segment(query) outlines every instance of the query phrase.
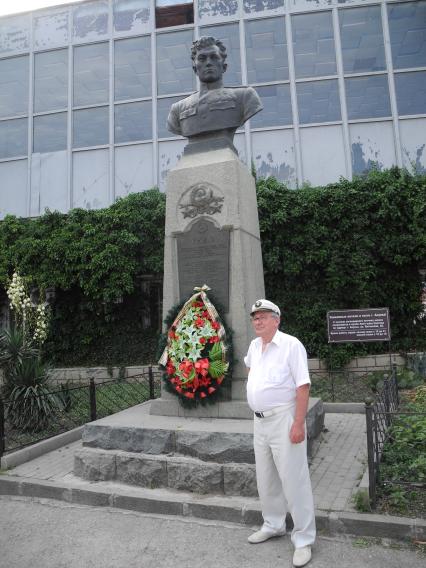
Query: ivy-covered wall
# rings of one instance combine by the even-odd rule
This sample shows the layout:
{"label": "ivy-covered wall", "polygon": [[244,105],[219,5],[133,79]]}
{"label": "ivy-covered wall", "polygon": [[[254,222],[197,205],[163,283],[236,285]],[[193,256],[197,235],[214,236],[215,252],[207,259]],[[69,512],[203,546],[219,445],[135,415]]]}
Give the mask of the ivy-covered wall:
{"label": "ivy-covered wall", "polygon": [[[388,344],[356,344],[327,346],[326,313],[329,309],[389,306],[391,315],[392,350],[405,350],[426,348],[426,319],[419,319],[421,283],[418,269],[426,266],[426,176],[414,176],[397,168],[381,172],[373,171],[366,177],[322,187],[290,190],[272,178],[257,181],[259,212],[267,296],[283,308],[283,330],[298,336],[306,345],[310,356],[333,357],[333,365],[343,363],[357,353],[388,351]],[[33,285],[43,290],[53,286],[56,290],[51,330],[45,353],[56,365],[135,364],[154,360],[158,325],[154,323],[150,329],[144,328],[142,314],[157,310],[155,295],[140,284],[142,275],[162,276],[165,195],[154,189],[121,199],[108,209],[89,211],[77,209],[66,215],[48,212],[38,219],[20,219],[10,216],[0,223],[0,285],[4,288],[15,267]]]}

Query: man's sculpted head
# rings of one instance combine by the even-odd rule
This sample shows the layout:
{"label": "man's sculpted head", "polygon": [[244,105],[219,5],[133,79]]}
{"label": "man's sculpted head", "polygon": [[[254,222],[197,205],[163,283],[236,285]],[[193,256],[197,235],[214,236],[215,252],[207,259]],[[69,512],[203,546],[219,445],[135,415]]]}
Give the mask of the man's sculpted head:
{"label": "man's sculpted head", "polygon": [[203,37],[193,43],[191,51],[191,56],[193,63],[193,69],[202,83],[214,83],[221,80],[223,74],[226,70],[227,66],[226,59],[227,55],[226,48],[222,42],[212,37]]}

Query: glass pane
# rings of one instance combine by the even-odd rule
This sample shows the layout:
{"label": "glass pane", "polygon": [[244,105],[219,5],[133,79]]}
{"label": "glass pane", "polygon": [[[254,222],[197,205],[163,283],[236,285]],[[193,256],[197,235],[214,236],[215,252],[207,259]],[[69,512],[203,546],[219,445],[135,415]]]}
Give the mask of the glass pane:
{"label": "glass pane", "polygon": [[280,8],[284,6],[284,0],[243,0],[243,5],[245,13],[252,13],[261,12],[267,10],[275,10]]}
{"label": "glass pane", "polygon": [[390,35],[392,51],[393,66],[397,69],[422,66],[426,66],[426,1],[417,1],[398,4],[389,4],[388,8]]}
{"label": "glass pane", "polygon": [[86,41],[96,40],[104,36],[108,33],[108,24],[109,4],[108,0],[97,0],[93,2],[85,2],[73,6],[73,37],[76,39],[83,39]]}
{"label": "glass pane", "polygon": [[0,122],[0,158],[8,158],[27,155],[28,118],[22,118],[24,119],[19,119],[3,121]]}
{"label": "glass pane", "polygon": [[335,52],[332,21],[332,17],[330,12],[297,15],[292,17],[292,27],[294,51],[296,78],[308,77],[323,76],[336,74],[336,67]]}
{"label": "glass pane", "polygon": [[227,49],[227,60],[228,67],[223,77],[225,85],[232,86],[241,85],[242,80],[241,75],[240,49],[239,36],[239,28],[238,24],[226,24],[228,25],[214,26],[201,28],[200,32],[200,36],[211,36],[222,41]]}
{"label": "glass pane", "polygon": [[74,106],[82,106],[88,104],[104,103],[108,102],[109,88],[108,47],[107,43],[96,44],[78,47],[74,49]]}
{"label": "glass pane", "polygon": [[250,119],[251,128],[288,125],[293,123],[292,117],[290,85],[273,85],[256,88],[262,102],[264,109]]}
{"label": "glass pane", "polygon": [[426,114],[426,71],[422,72],[417,72],[401,73],[395,74],[395,84],[397,100],[398,110],[399,115]]}
{"label": "glass pane", "polygon": [[353,9],[339,10],[341,42],[344,68],[344,73],[354,73],[366,71],[373,71],[384,70],[386,66],[381,19],[381,11],[380,6],[372,6]]}
{"label": "glass pane", "polygon": [[63,113],[53,114],[34,117],[33,132],[33,152],[36,153],[52,152],[64,150],[67,148],[67,113]]}
{"label": "glass pane", "polygon": [[177,136],[167,129],[167,118],[172,104],[181,100],[181,97],[173,97],[169,98],[157,99],[157,133],[158,138],[164,138]]}
{"label": "glass pane", "polygon": [[238,11],[238,0],[198,0],[198,10],[200,19],[210,17],[218,17],[225,18],[231,16],[235,16]]}
{"label": "glass pane", "polygon": [[307,82],[297,84],[297,98],[300,123],[304,124],[309,123],[319,123],[324,122],[337,121],[341,119],[341,114],[340,103],[337,80],[327,80],[323,81]]}
{"label": "glass pane", "polygon": [[123,100],[127,99],[147,97],[151,96],[151,47],[150,36],[142,37],[117,41],[115,43],[115,55],[114,59],[115,73],[115,100]]}
{"label": "glass pane", "polygon": [[288,61],[284,18],[275,18],[273,19],[263,19],[247,22],[246,27],[246,43],[248,83],[253,84],[262,82],[286,80],[289,76],[288,69]]}
{"label": "glass pane", "polygon": [[22,115],[28,113],[28,99],[29,65],[28,56],[0,60],[0,117],[4,117]]}
{"label": "glass pane", "polygon": [[109,144],[108,107],[101,107],[74,111],[73,116],[73,147],[75,148]]}
{"label": "glass pane", "polygon": [[146,101],[142,102],[130,103],[115,106],[115,143],[118,143],[141,140],[148,140],[152,138],[152,105],[151,101]]}
{"label": "glass pane", "polygon": [[65,49],[36,54],[35,57],[34,99],[34,108],[35,112],[47,111],[65,108],[67,107],[68,73],[68,50]]}
{"label": "glass pane", "polygon": [[372,76],[351,78],[345,79],[348,118],[351,119],[386,117],[391,115],[389,93],[387,75]]}
{"label": "glass pane", "polygon": [[187,30],[185,31],[157,34],[157,74],[158,94],[160,95],[184,92],[189,92],[195,89],[195,76],[192,69],[191,54],[191,47],[193,39],[193,30]]}
{"label": "glass pane", "polygon": [[136,33],[144,28],[149,23],[150,11],[150,0],[113,0],[113,8],[114,30],[117,32],[129,32]]}

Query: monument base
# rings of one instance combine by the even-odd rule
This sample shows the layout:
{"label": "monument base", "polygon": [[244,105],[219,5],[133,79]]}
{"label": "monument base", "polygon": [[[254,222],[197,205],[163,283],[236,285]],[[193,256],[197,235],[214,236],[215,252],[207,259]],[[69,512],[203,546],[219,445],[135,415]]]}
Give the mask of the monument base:
{"label": "monument base", "polygon": [[229,417],[244,418],[248,411],[244,406],[246,373],[244,358],[253,335],[249,314],[251,305],[259,298],[264,298],[263,269],[254,177],[230,148],[213,149],[205,152],[186,153],[168,176],[167,183],[163,302],[163,320],[175,305],[189,298],[194,288],[205,284],[211,288],[211,294],[223,307],[222,315],[233,334],[234,364],[231,384],[223,383],[224,399],[217,407],[201,407],[189,412],[180,410],[175,401],[169,401],[168,393],[162,388],[162,398],[152,406],[153,413],[171,416]]}
{"label": "monument base", "polygon": [[[162,416],[150,414],[150,407],[154,400],[85,425],[82,438],[84,447],[75,453],[74,474],[89,481],[115,481],[140,487],[161,488],[204,494],[234,495],[255,497],[257,493],[256,487],[253,444],[253,421],[245,419],[228,419],[202,418]],[[310,399],[307,421],[308,441],[308,458],[312,458],[318,446],[324,422],[324,409],[321,399]],[[235,403],[233,412],[242,411],[244,403]]]}

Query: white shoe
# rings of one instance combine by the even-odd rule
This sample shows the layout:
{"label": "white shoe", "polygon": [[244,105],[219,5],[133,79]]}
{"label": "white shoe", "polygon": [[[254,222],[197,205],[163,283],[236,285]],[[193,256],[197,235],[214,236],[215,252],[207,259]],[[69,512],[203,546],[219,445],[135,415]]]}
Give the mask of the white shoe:
{"label": "white shoe", "polygon": [[252,544],[255,544],[263,542],[271,538],[277,537],[285,535],[285,529],[275,532],[270,531],[266,531],[261,529],[254,533],[248,537],[248,542]]}
{"label": "white shoe", "polygon": [[294,552],[293,559],[293,565],[296,567],[301,567],[306,565],[311,559],[312,555],[311,551],[311,547],[309,545],[300,548],[296,548]]}

